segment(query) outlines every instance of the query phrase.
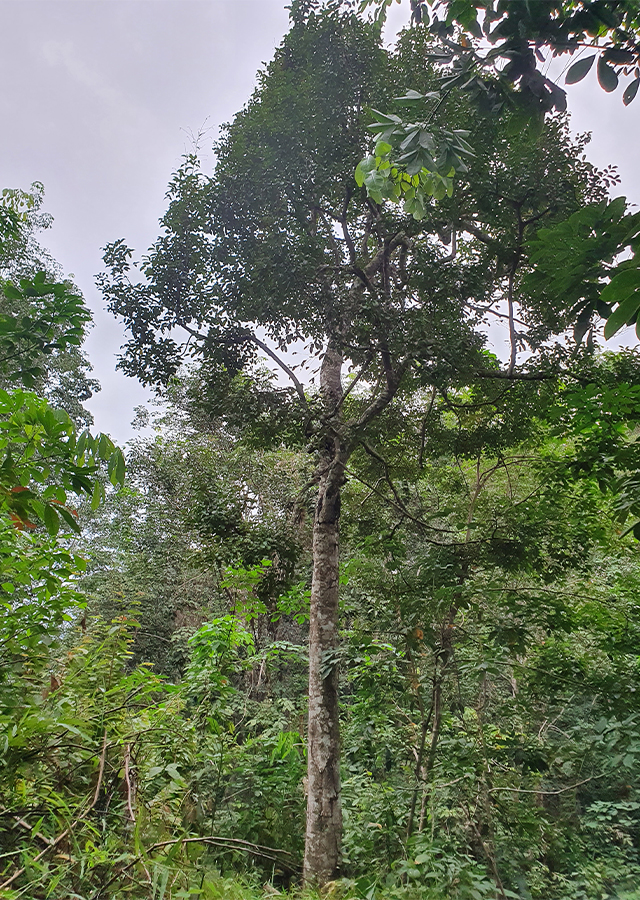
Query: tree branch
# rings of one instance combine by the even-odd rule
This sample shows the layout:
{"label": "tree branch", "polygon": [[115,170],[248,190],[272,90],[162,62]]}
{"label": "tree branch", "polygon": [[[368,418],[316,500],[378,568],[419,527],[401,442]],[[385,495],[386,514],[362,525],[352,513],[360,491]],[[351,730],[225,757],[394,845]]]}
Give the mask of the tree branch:
{"label": "tree branch", "polygon": [[437,392],[437,387],[433,385],[431,395],[430,402],[422,422],[420,436],[420,445],[418,461],[418,466],[421,471],[423,469],[426,434],[427,423],[435,403]]}
{"label": "tree branch", "polygon": [[373,352],[370,352],[365,360],[358,373],[350,383],[347,388],[343,393],[335,407],[332,411],[329,417],[330,418],[334,417],[342,406],[345,400],[365,374],[373,358]]}
{"label": "tree branch", "polygon": [[438,263],[444,263],[449,262],[454,260],[457,254],[457,234],[455,224],[453,224],[451,231],[451,252],[446,256],[440,259]]}
{"label": "tree branch", "polygon": [[346,190],[340,221],[345,242],[348,249],[350,261],[352,266],[355,266],[357,257],[355,245],[348,228],[347,212],[352,193],[351,188]]}
{"label": "tree branch", "polygon": [[484,243],[488,245],[494,245],[498,242],[472,222],[465,220],[461,220],[460,224],[464,230],[476,237]]}
{"label": "tree branch", "polygon": [[517,357],[517,334],[515,329],[514,316],[514,281],[517,264],[515,261],[511,268],[509,275],[507,296],[508,314],[508,321],[510,345],[510,359],[507,371],[509,375],[513,374],[515,368]]}
{"label": "tree branch", "polygon": [[300,399],[305,409],[308,409],[308,403],[301,383],[289,366],[275,354],[275,352],[259,339],[251,332],[247,332],[248,339],[261,349],[286,373],[293,383]]}
{"label": "tree branch", "polygon": [[482,370],[472,373],[472,377],[485,378],[491,378],[516,381],[520,380],[531,381],[538,381],[551,380],[558,377],[561,374],[569,375],[571,377],[570,373],[519,373],[500,370]]}
{"label": "tree branch", "polygon": [[[441,528],[430,524],[414,516],[408,512],[402,503],[398,504],[380,491],[374,486],[348,468],[345,468],[345,473],[355,480],[361,483],[373,493],[378,496],[415,524],[423,528],[444,533],[452,534],[454,530]],[[442,541],[437,541],[425,536],[425,540],[432,545],[445,547],[464,546],[466,542],[456,541],[446,543]],[[480,543],[480,541],[475,541],[470,543]]]}
{"label": "tree branch", "polygon": [[609,773],[602,773],[587,778],[567,787],[552,791],[505,787],[495,787],[487,789],[489,793],[506,792],[523,793],[527,793],[548,796],[555,796],[573,790],[582,785],[606,776]]}
{"label": "tree branch", "polygon": [[354,423],[350,423],[350,427],[357,431],[363,428],[374,418],[392,401],[408,363],[406,362],[401,365],[399,372],[394,372],[391,364],[390,355],[388,350],[383,350],[381,354],[382,358],[382,366],[386,383],[385,389],[371,402],[358,421]]}

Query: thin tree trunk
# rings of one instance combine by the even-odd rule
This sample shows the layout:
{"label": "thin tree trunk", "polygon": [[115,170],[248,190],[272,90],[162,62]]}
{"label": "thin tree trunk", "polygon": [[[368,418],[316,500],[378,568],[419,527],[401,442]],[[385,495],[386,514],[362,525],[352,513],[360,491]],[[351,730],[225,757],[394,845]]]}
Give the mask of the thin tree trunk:
{"label": "thin tree trunk", "polygon": [[[441,732],[442,718],[442,688],[453,653],[453,641],[452,636],[454,619],[457,613],[457,608],[454,604],[450,609],[447,617],[441,628],[440,649],[435,661],[431,715],[432,713],[432,726],[430,747],[422,773],[423,783],[426,787],[435,763],[438,744]],[[418,831],[422,834],[426,813],[427,791],[423,790]]]}
{"label": "thin tree trunk", "polygon": [[[338,683],[339,559],[339,526],[341,491],[345,478],[345,469],[355,441],[362,429],[390,403],[399,385],[400,377],[393,369],[390,353],[381,339],[381,364],[386,386],[372,401],[357,421],[347,424],[341,418],[343,395],[341,380],[343,358],[335,343],[330,340],[322,362],[320,374],[320,394],[325,408],[321,420],[318,474],[319,484],[313,531],[313,572],[311,594],[309,646],[309,712],[307,746],[307,812],[304,871],[304,883],[321,886],[335,877],[339,871],[342,828]],[[377,270],[373,266],[367,274],[370,278]]]}
{"label": "thin tree trunk", "polygon": [[[322,885],[336,877],[339,868],[342,819],[340,788],[340,750],[338,682],[339,554],[339,526],[341,487],[343,483],[346,452],[337,426],[329,422],[320,456],[318,496],[314,518],[313,535],[313,572],[311,594],[309,647],[309,710],[307,744],[308,769],[307,776],[307,810],[304,873],[305,883]],[[329,348],[324,357],[321,373],[321,390],[326,410],[335,409],[341,396],[340,378],[342,359],[338,352]]]}
{"label": "thin tree trunk", "polygon": [[[418,676],[414,664],[410,645],[407,641],[406,650],[406,655],[410,668],[411,679],[415,686],[416,698],[421,717],[421,735],[416,757],[416,763],[414,775],[414,787],[411,798],[407,826],[407,839],[412,838],[417,801],[421,783],[424,789],[423,762],[427,736],[435,704],[435,689],[436,681],[434,676],[434,688],[430,707],[427,714],[422,697]],[[437,668],[437,658],[434,664]]]}
{"label": "thin tree trunk", "polygon": [[308,760],[307,786],[308,790],[304,875],[305,881],[321,885],[335,877],[339,865],[342,822],[340,795],[340,755],[337,648],[338,638],[338,530],[340,495],[339,488],[329,491],[326,478],[321,482],[314,522],[313,551],[314,560],[311,599],[309,646],[309,711],[307,744]]}

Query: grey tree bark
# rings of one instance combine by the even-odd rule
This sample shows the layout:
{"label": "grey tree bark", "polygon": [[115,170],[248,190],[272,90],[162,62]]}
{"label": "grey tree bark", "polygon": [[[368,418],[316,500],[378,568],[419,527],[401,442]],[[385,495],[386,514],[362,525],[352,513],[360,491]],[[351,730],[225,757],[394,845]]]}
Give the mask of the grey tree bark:
{"label": "grey tree bark", "polygon": [[306,838],[303,875],[306,883],[322,885],[336,877],[340,863],[340,848],[342,829],[338,677],[339,561],[339,527],[341,492],[348,452],[338,424],[333,421],[332,410],[336,410],[342,397],[341,378],[342,358],[339,352],[329,347],[323,359],[320,376],[320,388],[326,416],[318,469],[319,482],[313,529],[313,570],[311,594],[309,648],[309,702],[307,748],[308,757]]}

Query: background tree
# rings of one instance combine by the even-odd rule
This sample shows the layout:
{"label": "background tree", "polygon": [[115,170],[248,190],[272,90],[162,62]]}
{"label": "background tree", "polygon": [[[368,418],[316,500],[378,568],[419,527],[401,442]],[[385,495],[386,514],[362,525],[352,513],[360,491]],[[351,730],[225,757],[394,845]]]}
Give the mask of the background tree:
{"label": "background tree", "polygon": [[[76,510],[71,506],[72,496],[89,496],[96,507],[106,495],[100,472],[104,463],[113,484],[124,482],[124,457],[105,434],[93,436],[86,430],[79,434],[69,414],[30,391],[23,390],[45,377],[45,358],[79,344],[90,316],[80,297],[64,282],[48,283],[42,270],[31,278],[21,278],[19,288],[6,279],[2,285],[6,305],[11,311],[0,316],[0,364],[5,381],[22,386],[12,390],[0,389],[0,570],[3,616],[0,626],[0,651],[4,673],[29,665],[28,656],[42,640],[52,640],[55,627],[69,618],[69,611],[83,601],[72,583],[85,562],[57,537],[61,527],[64,534],[80,532]],[[31,264],[18,251],[30,252],[29,208],[39,209],[38,195],[4,192],[6,216],[1,219],[4,229],[0,237],[0,264],[4,273]],[[21,231],[26,220],[27,232]]]}
{"label": "background tree", "polygon": [[[127,460],[127,486],[109,504],[90,515],[90,526],[84,541],[91,559],[82,587],[90,598],[90,612],[108,619],[134,609],[139,625],[132,648],[135,661],[153,662],[157,672],[178,678],[189,660],[188,639],[204,621],[236,612],[252,635],[256,653],[275,640],[293,638],[277,602],[306,575],[306,557],[309,542],[298,501],[304,480],[300,453],[258,447],[227,420],[209,417],[200,395],[195,409],[191,392],[200,391],[200,381],[186,378],[180,387],[173,385],[170,404],[146,422],[154,421],[154,438],[133,441]],[[242,586],[242,572],[256,573],[255,580]],[[260,683],[265,685],[268,674],[263,670]]]}
{"label": "background tree", "polygon": [[[530,380],[511,384],[509,403],[483,385],[428,391],[423,403],[412,393],[390,405],[349,461],[343,500],[340,657],[344,833],[342,892],[350,898],[459,898],[518,896],[557,900],[596,895],[632,897],[638,874],[637,561],[632,538],[618,536],[615,505],[598,487],[599,472],[582,468],[599,420],[614,419],[604,391],[580,392],[572,384]],[[171,658],[142,632],[154,599],[162,598],[159,625],[179,596],[184,521],[177,513],[192,498],[196,510],[205,457],[214,458],[220,423],[198,410],[198,433],[185,435],[184,422],[135,463],[138,497],[110,498],[107,517],[126,534],[137,521],[140,542],[119,547],[103,523],[89,526],[97,565],[91,608],[117,613],[112,624],[87,619],[86,632],[67,629],[64,649],[47,657],[53,681],[37,668],[35,647],[28,670],[8,673],[12,689],[1,692],[22,728],[5,730],[8,740],[0,762],[3,853],[23,853],[29,864],[10,886],[37,895],[50,887],[101,897],[121,887],[140,899],[167,880],[167,891],[256,898],[261,892],[220,878],[220,871],[283,884],[296,876],[303,843],[303,719],[306,706],[304,630],[292,590],[278,598],[279,622],[265,613],[268,566],[226,566],[219,581],[213,559],[232,558],[240,544],[196,527],[186,535],[204,552],[184,560],[183,571],[199,578]],[[237,483],[260,487],[260,470],[292,472],[290,449],[256,450],[251,428],[240,445],[226,443],[224,453],[240,454],[237,472],[222,455],[215,475],[217,520],[237,522]],[[154,579],[126,557],[147,554],[156,544],[165,551],[150,557]],[[247,520],[269,532],[271,504],[264,502]],[[612,357],[601,363],[615,382],[625,361]],[[139,600],[140,624],[122,615],[128,599]],[[171,507],[165,517],[147,503],[165,492]],[[261,484],[277,501],[280,490],[276,473]],[[173,685],[150,673],[150,664],[163,665]],[[117,571],[109,573],[106,560],[115,547]],[[302,473],[309,467],[304,454],[295,454]],[[5,880],[20,871],[23,864],[9,865]],[[198,612],[213,617],[198,627]],[[302,554],[299,578],[309,566]],[[632,447],[633,421],[625,434]]]}
{"label": "background tree", "polygon": [[0,323],[0,375],[3,387],[10,388],[20,382],[49,399],[54,406],[64,408],[78,425],[90,425],[93,419],[83,405],[99,388],[99,383],[90,377],[91,366],[80,348],[90,325],[91,317],[76,286],[63,277],[59,265],[38,242],[38,234],[51,226],[52,217],[41,212],[45,188],[39,183],[34,183],[29,191],[5,189],[0,200],[0,208],[6,217],[0,220],[0,280],[2,303]]}

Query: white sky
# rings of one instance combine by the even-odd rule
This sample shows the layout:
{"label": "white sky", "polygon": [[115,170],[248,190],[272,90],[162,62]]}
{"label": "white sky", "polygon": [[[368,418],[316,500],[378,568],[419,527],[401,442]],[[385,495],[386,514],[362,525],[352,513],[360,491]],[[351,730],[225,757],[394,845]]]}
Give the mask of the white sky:
{"label": "white sky", "polygon": [[[97,429],[107,431],[121,443],[130,437],[134,407],[148,396],[136,381],[114,372],[115,356],[123,339],[121,327],[104,310],[92,277],[102,268],[101,247],[122,236],[136,251],[145,251],[158,235],[158,220],[164,211],[166,185],[182,154],[191,147],[190,134],[210,127],[205,143],[211,145],[219,125],[230,119],[251,95],[260,63],[268,61],[288,27],[287,0],[0,0],[0,85],[0,187],[28,187],[33,180],[45,183],[47,209],[56,221],[42,241],[66,271],[74,276],[95,316],[95,326],[86,348],[103,389],[90,403]],[[640,142],[640,97],[629,108],[623,108],[620,91],[608,96],[596,85],[594,71],[580,84],[568,89],[574,130],[594,132],[589,156],[598,166],[617,164],[623,181],[619,191],[640,205],[640,185],[636,150]],[[393,8],[391,24],[403,25],[408,19],[408,0]]]}

